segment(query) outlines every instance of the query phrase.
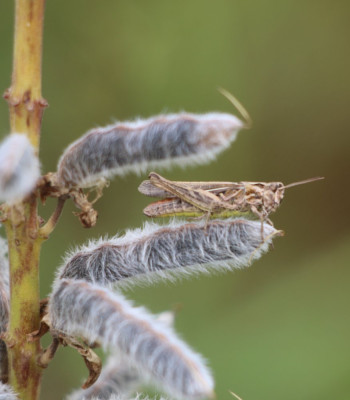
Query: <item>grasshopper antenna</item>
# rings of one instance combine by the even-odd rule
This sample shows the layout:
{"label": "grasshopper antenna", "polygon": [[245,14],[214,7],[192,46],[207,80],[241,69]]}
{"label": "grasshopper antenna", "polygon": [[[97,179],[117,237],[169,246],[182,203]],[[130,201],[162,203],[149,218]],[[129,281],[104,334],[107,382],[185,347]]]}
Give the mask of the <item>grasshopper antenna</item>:
{"label": "grasshopper antenna", "polygon": [[242,398],[238,396],[238,395],[231,391],[229,391],[230,394],[238,400],[242,400]]}
{"label": "grasshopper antenna", "polygon": [[290,188],[291,187],[300,185],[316,181],[326,179],[323,177],[313,177],[315,178],[310,178],[302,181],[296,182],[283,186],[282,189]]}
{"label": "grasshopper antenna", "polygon": [[252,124],[252,120],[248,112],[235,96],[226,90],[220,87],[218,87],[218,91],[234,106],[244,119],[245,125],[244,127],[247,129],[251,128]]}

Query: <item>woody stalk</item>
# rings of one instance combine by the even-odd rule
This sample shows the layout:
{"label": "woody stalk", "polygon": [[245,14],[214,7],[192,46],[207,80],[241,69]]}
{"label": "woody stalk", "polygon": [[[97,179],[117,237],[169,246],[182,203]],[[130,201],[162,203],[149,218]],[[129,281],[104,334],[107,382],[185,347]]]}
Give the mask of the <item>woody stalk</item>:
{"label": "woody stalk", "polygon": [[[42,369],[37,365],[36,360],[41,350],[39,342],[27,342],[27,335],[38,329],[40,320],[39,309],[39,256],[43,238],[39,233],[39,226],[37,210],[37,197],[32,194],[16,205],[6,205],[3,218],[8,239],[10,268],[10,299],[11,309],[7,334],[5,340],[8,348],[9,366],[9,383],[22,400],[34,400],[39,398],[39,390]],[[15,0],[15,27],[12,81],[11,86],[6,92],[4,96],[9,105],[11,133],[21,133],[26,135],[37,153],[39,152],[40,134],[42,116],[46,103],[41,94],[41,77],[43,22],[45,0]]]}

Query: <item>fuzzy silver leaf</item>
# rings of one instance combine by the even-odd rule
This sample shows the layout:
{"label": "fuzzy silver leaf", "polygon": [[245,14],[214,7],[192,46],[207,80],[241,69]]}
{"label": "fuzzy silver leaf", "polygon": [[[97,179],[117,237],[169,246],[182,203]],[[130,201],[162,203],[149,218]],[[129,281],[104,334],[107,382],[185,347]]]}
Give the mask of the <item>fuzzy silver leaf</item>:
{"label": "fuzzy silver leaf", "polygon": [[97,285],[82,281],[63,279],[56,286],[51,296],[49,312],[53,329],[61,333],[75,337],[79,336],[90,342],[97,342],[126,356],[142,373],[160,386],[169,394],[185,399],[199,399],[211,396],[213,387],[213,381],[210,373],[201,357],[192,350],[184,342],[177,338],[176,333],[142,308],[135,308],[121,296]]}
{"label": "fuzzy silver leaf", "polygon": [[236,137],[243,124],[238,118],[230,114],[219,113],[195,114],[182,113],[178,114],[161,115],[143,120],[120,122],[105,127],[92,129],[79,139],[71,144],[64,152],[59,161],[57,172],[58,182],[67,187],[88,187],[96,185],[101,178],[109,178],[115,175],[123,175],[129,171],[139,173],[149,168],[178,165],[183,166],[206,162],[214,158],[217,153],[225,149]]}
{"label": "fuzzy silver leaf", "polygon": [[251,260],[259,258],[266,251],[274,236],[281,233],[269,224],[263,223],[263,236],[267,239],[262,243],[261,221],[252,221],[244,219],[227,219],[198,223],[171,222],[167,227],[148,222],[142,229],[130,230],[124,236],[98,240],[75,250],[67,257],[63,265],[58,272],[56,280],[64,278],[80,279],[106,286],[114,284],[123,285],[129,285],[137,283],[152,283],[158,279],[174,279],[180,276],[187,276],[193,274],[235,269],[249,265]]}

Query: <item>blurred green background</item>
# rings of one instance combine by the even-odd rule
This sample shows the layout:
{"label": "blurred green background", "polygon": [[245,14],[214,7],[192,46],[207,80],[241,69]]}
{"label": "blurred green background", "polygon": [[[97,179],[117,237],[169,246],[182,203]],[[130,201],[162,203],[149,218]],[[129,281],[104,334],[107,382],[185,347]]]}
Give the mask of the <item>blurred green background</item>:
{"label": "blurred green background", "polygon": [[[350,325],[348,307],[350,299],[349,169],[350,141],[349,129],[350,77],[349,33],[350,3],[345,1],[246,0],[186,1],[95,0],[55,1],[47,1],[45,25],[43,68],[43,94],[50,104],[44,115],[41,146],[42,167],[45,172],[54,170],[62,150],[91,127],[109,124],[115,119],[131,119],[136,116],[147,117],[161,112],[185,110],[191,112],[221,111],[234,112],[231,105],[215,89],[220,85],[235,94],[250,112],[254,122],[252,129],[241,133],[235,143],[212,164],[163,172],[169,179],[194,180],[251,180],[291,182],[315,176],[325,176],[326,180],[289,190],[281,207],[272,218],[276,227],[286,231],[285,237],[277,239],[273,250],[247,269],[224,275],[194,279],[173,285],[166,283],[127,292],[127,297],[155,312],[173,308],[174,304],[182,303],[183,307],[177,318],[176,327],[181,336],[208,359],[215,376],[217,399],[233,399],[228,391],[232,390],[245,400],[297,400],[350,399]],[[47,295],[56,269],[65,251],[93,237],[109,235],[142,225],[145,220],[141,210],[150,201],[139,194],[136,188],[146,175],[116,178],[97,205],[100,220],[94,229],[84,230],[72,213],[75,207],[68,205],[57,229],[44,247],[41,260],[41,296]],[[42,399],[58,400],[80,383],[87,373],[83,361],[71,349],[61,349],[45,374],[42,392]],[[10,84],[13,34],[13,2],[2,0],[0,7],[0,87],[3,92]],[[6,135],[9,129],[7,104],[3,101],[0,107],[0,136]],[[50,200],[41,214],[46,218],[55,205]]]}

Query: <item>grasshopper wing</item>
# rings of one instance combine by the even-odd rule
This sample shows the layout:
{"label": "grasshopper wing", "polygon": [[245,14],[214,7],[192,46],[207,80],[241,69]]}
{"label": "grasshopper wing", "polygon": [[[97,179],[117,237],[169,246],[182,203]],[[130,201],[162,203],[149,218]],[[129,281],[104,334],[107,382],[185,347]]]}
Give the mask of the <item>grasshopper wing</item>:
{"label": "grasshopper wing", "polygon": [[150,181],[154,186],[171,193],[175,196],[203,211],[210,212],[219,209],[225,209],[236,210],[240,207],[236,204],[230,204],[222,200],[216,195],[210,191],[202,189],[195,189],[191,182],[183,183],[170,181],[153,172],[149,174]]}

